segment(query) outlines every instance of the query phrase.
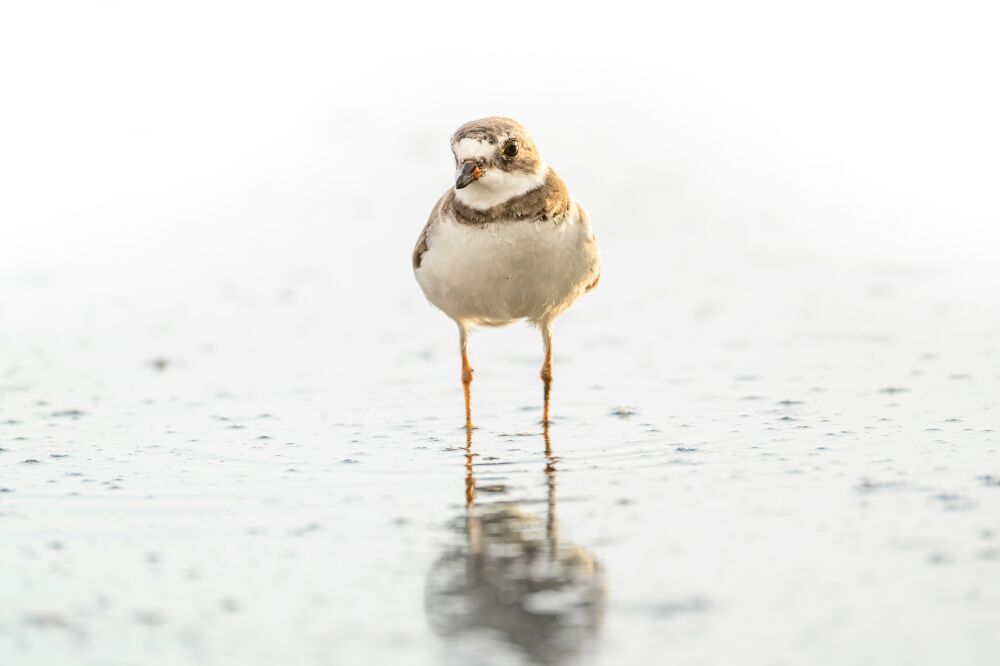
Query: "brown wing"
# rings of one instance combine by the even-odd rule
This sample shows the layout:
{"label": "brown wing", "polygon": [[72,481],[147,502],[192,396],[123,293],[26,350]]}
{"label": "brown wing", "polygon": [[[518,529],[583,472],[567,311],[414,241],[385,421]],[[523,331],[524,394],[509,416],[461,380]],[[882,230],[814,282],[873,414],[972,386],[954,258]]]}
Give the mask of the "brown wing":
{"label": "brown wing", "polygon": [[[580,216],[580,220],[591,233],[591,241],[596,244],[597,240],[591,228],[589,216],[581,204],[580,205],[577,201],[576,206]],[[601,275],[598,265],[598,274],[590,284],[585,288],[585,293],[594,289],[600,281]]]}
{"label": "brown wing", "polygon": [[421,232],[414,249],[412,257],[412,263],[414,270],[418,269],[421,264],[422,256],[427,249],[426,233],[432,221],[429,220]]}
{"label": "brown wing", "polygon": [[445,197],[442,197],[435,205],[430,215],[417,240],[412,257],[412,264],[415,271],[420,267],[423,254],[427,251],[428,247],[427,240],[427,233],[432,223],[436,220],[443,201]]}

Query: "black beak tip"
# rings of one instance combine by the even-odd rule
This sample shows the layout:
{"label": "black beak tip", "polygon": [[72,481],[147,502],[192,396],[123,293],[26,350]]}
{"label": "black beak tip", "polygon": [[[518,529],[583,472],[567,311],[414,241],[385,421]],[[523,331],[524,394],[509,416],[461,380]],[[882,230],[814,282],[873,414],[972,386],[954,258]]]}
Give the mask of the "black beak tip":
{"label": "black beak tip", "polygon": [[455,185],[455,189],[462,189],[478,179],[479,174],[479,170],[477,165],[473,162],[467,160],[463,165],[461,170],[456,179]]}

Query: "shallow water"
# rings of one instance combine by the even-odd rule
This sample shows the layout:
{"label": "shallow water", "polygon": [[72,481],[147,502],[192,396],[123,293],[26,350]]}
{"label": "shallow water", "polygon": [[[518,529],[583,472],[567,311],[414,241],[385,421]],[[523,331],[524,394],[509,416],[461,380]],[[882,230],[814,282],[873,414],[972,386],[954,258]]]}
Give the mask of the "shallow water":
{"label": "shallow water", "polygon": [[[515,30],[499,24],[518,7],[342,4],[214,3],[158,9],[107,3],[23,6],[0,24],[5,98],[0,119],[0,665],[472,664],[994,664],[1000,649],[1000,312],[996,309],[1000,98],[990,80],[997,49],[993,21],[868,1],[836,12],[744,3],[691,3],[654,10],[533,4]],[[517,117],[590,214],[605,257],[601,283],[556,323],[552,429],[539,427],[541,340],[527,327],[480,331],[471,338],[475,432],[465,432],[455,326],[425,303],[409,268],[411,248],[435,200],[452,182],[448,135],[462,122],[496,112]],[[486,47],[470,57],[455,46],[470,27]]]}
{"label": "shallow water", "polygon": [[[0,427],[2,566],[0,652],[17,664],[86,663],[639,663],[648,658],[689,663],[988,663],[996,649],[1000,602],[1000,467],[995,400],[1000,384],[996,361],[1000,330],[960,271],[919,273],[864,266],[834,275],[734,253],[723,274],[677,258],[661,299],[632,295],[646,269],[628,266],[607,249],[606,279],[558,324],[554,423],[546,435],[538,424],[540,341],[530,328],[481,331],[473,339],[475,432],[464,432],[455,332],[407,280],[386,286],[401,302],[370,336],[322,304],[331,286],[324,273],[181,294],[189,316],[178,321],[173,302],[150,302],[128,287],[8,282],[3,289],[14,334],[5,335]],[[27,317],[40,304],[59,308],[60,318]]]}

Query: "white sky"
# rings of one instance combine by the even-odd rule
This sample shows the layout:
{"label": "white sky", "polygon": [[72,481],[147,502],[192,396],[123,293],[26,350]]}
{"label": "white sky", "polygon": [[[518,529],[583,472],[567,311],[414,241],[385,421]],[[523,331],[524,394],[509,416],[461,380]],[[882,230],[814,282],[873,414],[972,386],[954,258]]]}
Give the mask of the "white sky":
{"label": "white sky", "polygon": [[450,182],[447,136],[460,123],[481,115],[508,114],[523,121],[595,219],[606,243],[666,228],[679,238],[705,228],[722,240],[750,233],[760,244],[787,243],[798,252],[902,263],[970,263],[990,267],[1000,233],[999,41],[995,3],[793,2],[612,3],[586,9],[575,3],[414,3],[337,7],[332,3],[219,3],[31,2],[0,9],[0,233],[0,272],[90,271],[109,262],[141,266],[163,279],[180,260],[208,271],[221,270],[235,253],[260,257],[265,250],[318,258],[349,241],[365,261],[379,258],[380,247],[405,255],[435,198]]}

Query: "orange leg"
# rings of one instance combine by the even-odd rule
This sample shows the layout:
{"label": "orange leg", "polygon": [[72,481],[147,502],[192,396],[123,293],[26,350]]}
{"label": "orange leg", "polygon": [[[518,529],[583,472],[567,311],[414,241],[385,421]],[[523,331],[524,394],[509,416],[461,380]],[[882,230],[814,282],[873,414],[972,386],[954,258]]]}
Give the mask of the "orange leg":
{"label": "orange leg", "polygon": [[543,381],[543,425],[548,426],[550,419],[550,399],[552,380],[552,335],[551,326],[547,324],[542,327],[544,347],[544,359],[541,371],[540,376]]}
{"label": "orange leg", "polygon": [[466,423],[467,428],[473,428],[471,414],[471,385],[473,377],[473,368],[470,366],[467,353],[467,341],[468,333],[466,329],[460,327],[460,341],[462,364],[462,380],[464,392]]}

